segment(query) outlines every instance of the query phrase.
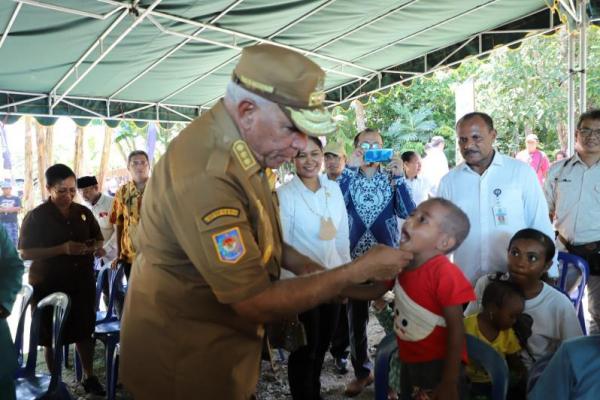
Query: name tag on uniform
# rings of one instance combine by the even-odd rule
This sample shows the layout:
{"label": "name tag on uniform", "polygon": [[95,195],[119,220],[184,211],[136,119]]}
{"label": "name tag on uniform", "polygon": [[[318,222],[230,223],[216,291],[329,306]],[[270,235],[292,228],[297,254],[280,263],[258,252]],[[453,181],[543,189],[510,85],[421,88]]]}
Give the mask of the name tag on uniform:
{"label": "name tag on uniform", "polygon": [[507,217],[507,209],[504,207],[497,205],[492,208],[495,224],[497,226],[504,226],[508,224]]}

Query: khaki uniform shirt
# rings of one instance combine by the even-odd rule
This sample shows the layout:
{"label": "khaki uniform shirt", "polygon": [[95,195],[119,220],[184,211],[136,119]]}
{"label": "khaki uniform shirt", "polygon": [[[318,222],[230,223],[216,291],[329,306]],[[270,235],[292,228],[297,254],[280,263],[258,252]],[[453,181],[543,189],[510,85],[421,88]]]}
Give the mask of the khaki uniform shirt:
{"label": "khaki uniform shirt", "polygon": [[556,219],[556,229],[569,242],[575,245],[584,244],[600,240],[600,181],[600,162],[588,167],[576,153],[572,158],[554,163],[550,169],[544,185],[544,190],[550,213],[555,213]]}
{"label": "khaki uniform shirt", "polygon": [[138,190],[134,182],[130,181],[120,187],[115,195],[110,220],[112,224],[122,226],[121,247],[121,258],[125,260],[129,263],[133,263],[135,256],[135,249],[132,242],[132,238],[139,223],[143,193]]}
{"label": "khaki uniform shirt", "polygon": [[145,191],[141,220],[134,242],[139,252],[134,263],[126,301],[121,337],[121,376],[126,387],[133,392],[136,399],[248,399],[254,393],[259,374],[260,356],[264,326],[238,316],[230,305],[262,292],[278,277],[282,253],[282,240],[272,172],[263,170],[254,159],[223,104],[219,103],[193,122],[174,139],[165,155],[157,164]]}

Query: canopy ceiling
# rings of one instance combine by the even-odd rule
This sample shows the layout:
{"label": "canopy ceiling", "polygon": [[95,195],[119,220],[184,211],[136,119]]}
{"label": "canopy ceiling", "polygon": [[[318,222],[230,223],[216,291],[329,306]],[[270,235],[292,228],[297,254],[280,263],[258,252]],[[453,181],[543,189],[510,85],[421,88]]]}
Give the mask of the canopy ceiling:
{"label": "canopy ceiling", "polygon": [[378,1],[352,0],[136,0],[124,1],[102,0],[1,0],[0,5],[0,114],[68,115],[87,118],[187,121],[221,98],[242,47],[259,42],[272,42],[304,52],[326,70],[327,101],[329,105],[342,103],[361,93],[381,89],[442,66],[459,62],[466,56],[485,53],[500,45],[518,42],[527,34],[548,32],[561,23],[543,0],[392,0]]}

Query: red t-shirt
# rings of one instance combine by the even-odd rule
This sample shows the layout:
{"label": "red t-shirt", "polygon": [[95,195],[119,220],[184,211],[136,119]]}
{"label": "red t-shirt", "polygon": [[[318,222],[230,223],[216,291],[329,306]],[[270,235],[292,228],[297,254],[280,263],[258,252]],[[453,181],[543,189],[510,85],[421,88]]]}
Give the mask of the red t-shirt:
{"label": "red t-shirt", "polygon": [[[397,281],[407,295],[420,306],[442,317],[444,307],[460,305],[476,299],[473,288],[460,269],[443,255],[439,255],[429,260],[418,268],[404,271],[398,275]],[[399,357],[401,361],[410,363],[423,362],[444,359],[446,355],[447,339],[447,327],[435,326],[432,332],[422,340],[416,341],[406,341],[398,338]],[[463,362],[467,362],[466,344],[463,344],[462,357]]]}

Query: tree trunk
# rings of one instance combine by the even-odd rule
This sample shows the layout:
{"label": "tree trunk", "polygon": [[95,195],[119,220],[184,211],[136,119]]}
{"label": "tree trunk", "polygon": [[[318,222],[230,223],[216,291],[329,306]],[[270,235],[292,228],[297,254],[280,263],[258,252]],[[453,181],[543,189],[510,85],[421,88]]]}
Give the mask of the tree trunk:
{"label": "tree trunk", "polygon": [[99,188],[101,192],[102,191],[105,178],[108,167],[109,160],[113,134],[114,129],[109,127],[108,125],[105,125],[105,131],[103,147],[100,166],[98,177]]}
{"label": "tree trunk", "polygon": [[45,177],[46,165],[46,127],[38,123],[36,125],[37,153],[38,180],[41,197],[43,200],[47,197]]}
{"label": "tree trunk", "polygon": [[567,147],[568,131],[565,122],[563,121],[564,122],[559,122],[557,125],[557,135],[559,142],[560,146],[560,150],[566,151]]}
{"label": "tree trunk", "polygon": [[32,138],[33,118],[28,115],[25,119],[24,157],[24,176],[23,203],[25,210],[28,211],[34,208],[33,178]]}
{"label": "tree trunk", "polygon": [[356,123],[358,132],[360,132],[366,129],[366,120],[364,108],[363,104],[357,99],[357,100],[352,101],[351,106],[355,110],[356,118]]}
{"label": "tree trunk", "polygon": [[53,130],[54,126],[50,126],[46,128],[46,167],[48,167],[54,164],[53,159],[53,134],[54,134]]}
{"label": "tree trunk", "polygon": [[79,177],[83,171],[83,162],[84,160],[83,155],[84,131],[84,127],[77,126],[76,128],[75,149],[75,153],[73,166],[73,170],[76,176]]}

